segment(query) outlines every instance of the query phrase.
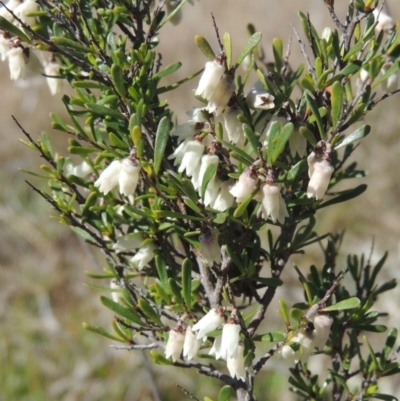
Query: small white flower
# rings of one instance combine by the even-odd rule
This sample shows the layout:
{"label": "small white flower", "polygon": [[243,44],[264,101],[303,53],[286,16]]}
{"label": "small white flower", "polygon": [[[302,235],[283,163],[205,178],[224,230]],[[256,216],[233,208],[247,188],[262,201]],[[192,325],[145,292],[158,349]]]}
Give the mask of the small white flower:
{"label": "small white flower", "polygon": [[313,322],[314,326],[314,338],[315,346],[320,349],[323,349],[328,339],[333,320],[330,316],[326,315],[319,315],[314,318]]}
{"label": "small white flower", "polygon": [[86,177],[93,172],[92,167],[85,161],[83,161],[83,162],[75,166],[73,166],[70,172],[70,174],[74,175],[81,178],[85,178]]}
{"label": "small white flower", "polygon": [[366,82],[369,78],[369,74],[368,70],[367,70],[363,68],[360,71],[360,79],[362,82]]}
{"label": "small white flower", "polygon": [[329,27],[325,27],[321,35],[321,39],[323,39],[328,43],[329,43],[332,37],[332,29]]}
{"label": "small white flower", "polygon": [[224,121],[224,125],[228,138],[232,143],[236,144],[244,137],[244,133],[242,127],[242,123],[238,120],[238,116],[242,114],[241,110],[237,108],[228,108],[223,115]]}
{"label": "small white flower", "polygon": [[25,79],[26,73],[26,62],[22,47],[15,47],[17,48],[12,48],[8,50],[7,55],[9,65],[10,73],[10,80],[16,80],[19,78]]}
{"label": "small white flower", "polygon": [[267,219],[269,216],[274,223],[277,221],[282,224],[284,223],[286,217],[290,217],[287,211],[286,205],[281,195],[279,185],[275,183],[265,183],[262,188],[262,202],[261,206],[262,208],[263,218]]}
{"label": "small white flower", "polygon": [[228,103],[236,88],[233,78],[229,74],[224,74],[220,80],[217,86],[212,94],[209,99],[209,102],[206,108],[209,113],[213,113],[217,116],[225,109]]}
{"label": "small white flower", "polygon": [[304,363],[306,362],[313,351],[314,347],[313,334],[311,333],[306,333],[304,329],[301,329],[290,341],[290,343],[300,343],[300,348],[296,353],[293,349],[288,343],[281,348],[280,353],[283,359],[296,362],[297,364],[298,360]]}
{"label": "small white flower", "polygon": [[238,347],[237,354],[236,358],[230,357],[227,358],[227,367],[229,371],[231,377],[239,379],[245,381],[246,379],[246,375],[244,363],[244,349],[243,345],[239,345]]}
{"label": "small white flower", "polygon": [[156,248],[154,244],[153,243],[149,243],[140,248],[139,250],[130,260],[130,261],[134,266],[139,271],[143,269],[143,267],[147,266],[150,261],[154,258],[154,251]]}
{"label": "small white flower", "polygon": [[190,120],[185,123],[180,125],[175,126],[175,131],[170,135],[179,137],[178,138],[178,143],[180,143],[184,140],[189,138],[193,140],[194,136],[200,134],[206,125],[206,123],[204,122],[199,122],[194,120]]}
{"label": "small white flower", "polygon": [[122,162],[122,167],[119,176],[119,181],[118,179],[120,193],[126,196],[133,196],[136,190],[138,184],[141,167],[139,162],[135,160],[131,160],[130,158],[125,158]]}
{"label": "small white flower", "polygon": [[35,17],[28,17],[27,14],[36,12],[38,8],[38,4],[33,0],[25,0],[24,2],[19,5],[15,8],[14,13],[24,24],[29,25],[31,26],[35,24]]}
{"label": "small white flower", "polygon": [[140,248],[142,243],[144,240],[143,236],[139,233],[132,233],[122,236],[120,236],[116,238],[117,242],[113,245],[112,249],[116,251],[117,253],[122,252],[128,252],[134,249],[136,249]]}
{"label": "small white flower", "polygon": [[1,61],[5,61],[7,58],[7,53],[9,49],[10,40],[5,38],[3,35],[0,35],[0,57]]}
{"label": "small white flower", "polygon": [[298,154],[301,159],[307,155],[307,142],[306,138],[302,136],[299,130],[300,129],[295,129],[289,139],[289,146],[291,154],[293,158]]}
{"label": "small white flower", "polygon": [[45,66],[44,71],[45,75],[47,75],[46,79],[50,90],[51,95],[55,95],[61,92],[62,90],[63,85],[64,81],[61,79],[52,77],[56,77],[60,75],[60,64],[54,62],[50,62]]}
{"label": "small white flower", "polygon": [[202,343],[202,339],[197,339],[190,326],[188,326],[186,330],[185,338],[183,348],[183,355],[186,359],[190,361],[191,360],[196,356],[200,348]]}
{"label": "small white flower", "polygon": [[195,92],[195,95],[201,97],[206,100],[210,99],[224,73],[224,67],[216,60],[210,61],[206,63],[204,71],[200,79],[198,87]]}
{"label": "small white flower", "polygon": [[234,202],[234,196],[230,193],[229,188],[229,186],[224,182],[220,182],[220,189],[217,196],[215,200],[211,206],[212,208],[220,211],[224,211],[232,206]]}
{"label": "small white flower", "polygon": [[378,7],[373,10],[373,14],[375,18],[378,22],[375,28],[376,33],[379,34],[382,30],[386,33],[391,34],[395,27],[394,19],[382,10],[380,13],[380,7],[379,9]]}
{"label": "small white flower", "polygon": [[262,81],[258,80],[248,94],[246,98],[247,103],[250,108],[254,110],[266,110],[273,109],[275,106],[274,101],[275,97],[265,90]]}
{"label": "small white flower", "polygon": [[240,325],[233,323],[229,323],[229,321],[223,326],[222,333],[221,353],[224,358],[236,358],[238,354],[238,349],[240,337],[240,332],[241,328]]}
{"label": "small white flower", "polygon": [[218,328],[224,322],[224,318],[225,308],[220,308],[216,309],[212,309],[204,316],[192,327],[192,331],[198,331],[196,338],[200,340],[204,337],[210,332]]}
{"label": "small white flower", "polygon": [[[0,16],[4,18],[10,22],[13,20],[13,16],[12,15],[5,7],[1,7],[0,10]],[[13,11],[21,4],[21,0],[9,0],[6,5],[9,10]]]}
{"label": "small white flower", "polygon": [[112,290],[111,295],[113,301],[117,303],[121,303],[122,299],[124,298],[122,290],[124,287],[124,285],[116,279],[112,279],[110,282],[110,289]]}
{"label": "small white flower", "polygon": [[221,263],[221,249],[218,243],[218,236],[213,232],[209,231],[205,232],[199,236],[199,240],[201,247],[201,253],[203,257],[209,266],[212,266],[214,262],[217,264]]}
{"label": "small white flower", "polygon": [[118,183],[120,173],[122,169],[122,164],[120,160],[115,160],[110,164],[109,164],[105,170],[101,173],[99,177],[96,181],[94,185],[100,189],[98,190],[105,195],[113,189]]}
{"label": "small white flower", "polygon": [[311,154],[307,157],[308,169],[308,175],[310,179],[314,171],[314,166],[317,161],[317,157],[314,151],[310,153]]}
{"label": "small white flower", "polygon": [[183,348],[185,337],[185,336],[182,332],[182,328],[178,328],[176,329],[171,329],[169,333],[169,337],[166,345],[165,354],[166,358],[170,358],[171,357],[173,362],[175,362],[180,358]]}
{"label": "small white flower", "polygon": [[236,199],[237,202],[240,203],[244,201],[255,189],[258,182],[258,178],[253,178],[248,170],[245,170],[239,177],[239,179],[231,189],[230,192]]}
{"label": "small white flower", "polygon": [[[396,72],[392,74],[386,79],[386,80],[381,83],[382,89],[383,89],[385,93],[390,93],[398,89],[398,79],[397,72]],[[389,69],[393,66],[393,62],[386,62],[383,66],[381,70],[381,75],[385,75]]]}
{"label": "small white flower", "polygon": [[178,170],[181,173],[186,170],[186,173],[189,177],[192,176],[194,171],[199,168],[200,162],[205,148],[203,144],[195,140],[189,140],[184,148],[185,152],[182,158],[182,160]]}
{"label": "small white flower", "polygon": [[328,188],[331,176],[334,170],[334,169],[327,160],[320,161],[316,161],[313,165],[311,176],[308,186],[307,190],[307,194],[308,198],[315,197],[317,201],[323,198]]}
{"label": "small white flower", "polygon": [[222,340],[222,336],[219,336],[215,338],[213,345],[209,352],[209,355],[214,356],[217,360],[222,358],[223,356],[221,352]]}

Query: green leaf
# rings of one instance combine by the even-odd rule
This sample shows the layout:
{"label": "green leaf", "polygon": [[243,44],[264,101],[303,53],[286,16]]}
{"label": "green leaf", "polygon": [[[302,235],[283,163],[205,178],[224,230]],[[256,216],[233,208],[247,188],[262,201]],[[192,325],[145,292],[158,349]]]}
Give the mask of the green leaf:
{"label": "green leaf", "polygon": [[105,329],[101,327],[97,326],[93,326],[84,322],[82,325],[84,329],[94,332],[110,339],[120,342],[125,342],[125,340],[109,332]]}
{"label": "green leaf", "polygon": [[232,47],[231,38],[229,34],[230,33],[225,32],[223,36],[223,40],[224,48],[227,59],[227,64],[228,68],[230,68],[232,64]]}
{"label": "green leaf", "polygon": [[387,72],[372,84],[372,88],[374,88],[384,81],[388,79],[392,74],[396,74],[396,73],[400,68],[400,61],[398,60],[386,71]]}
{"label": "green leaf", "polygon": [[68,147],[68,152],[71,154],[75,154],[83,156],[85,156],[91,153],[98,152],[99,152],[99,149],[97,148],[91,148],[79,146],[72,146]]}
{"label": "green leaf", "polygon": [[111,69],[111,74],[114,85],[117,92],[121,97],[124,101],[126,98],[126,91],[124,79],[124,73],[122,67],[114,63]]}
{"label": "green leaf", "polygon": [[73,40],[63,37],[58,37],[52,36],[51,38],[50,36],[50,41],[54,43],[55,45],[66,49],[71,50],[82,53],[94,53],[94,51],[87,46],[82,45],[75,40]]}
{"label": "green leaf", "polygon": [[332,127],[335,129],[341,116],[343,103],[343,99],[344,93],[343,88],[340,82],[339,83],[338,81],[333,84],[332,88],[331,99],[332,110],[331,111],[332,123]]}
{"label": "green leaf", "polygon": [[177,212],[172,212],[168,210],[159,210],[155,212],[155,215],[160,218],[161,217],[167,217],[177,219],[187,220],[202,221],[205,219],[200,217],[195,216],[182,214]]}
{"label": "green leaf", "polygon": [[285,301],[286,300],[281,299],[280,301],[279,299],[279,303],[281,307],[281,311],[280,312],[284,319],[286,325],[290,325],[289,310],[289,309]]}
{"label": "green leaf", "polygon": [[88,241],[94,242],[96,241],[94,237],[91,236],[88,232],[83,229],[79,227],[77,227],[71,226],[71,229],[83,238]]}
{"label": "green leaf", "polygon": [[154,151],[154,171],[157,176],[160,169],[165,150],[169,136],[170,128],[170,122],[167,116],[164,116],[159,123],[156,135]]}
{"label": "green leaf", "polygon": [[108,86],[99,83],[94,81],[90,81],[84,80],[82,81],[76,81],[72,82],[72,87],[76,88],[93,89],[99,89],[103,90],[108,89]]}
{"label": "green leaf", "polygon": [[100,299],[102,304],[117,314],[141,326],[144,326],[145,324],[136,313],[115,302],[112,300],[104,296],[101,296]]}
{"label": "green leaf", "polygon": [[305,126],[301,126],[299,129],[300,134],[304,137],[305,137],[308,142],[313,146],[315,147],[317,145],[317,141],[315,138],[314,134]]}
{"label": "green leaf", "polygon": [[279,122],[278,121],[274,121],[271,125],[269,129],[268,140],[268,146],[267,153],[268,165],[272,165],[273,163],[272,161],[275,148],[275,145],[276,139],[279,135],[281,131],[281,126]]}
{"label": "green leaf", "polygon": [[339,203],[347,201],[356,197],[362,194],[367,189],[367,185],[365,184],[361,184],[355,188],[341,192],[339,195],[334,198],[327,201],[318,206],[318,210],[319,209]]}
{"label": "green leaf", "polygon": [[254,195],[252,194],[251,194],[242,202],[241,202],[235,210],[233,214],[234,217],[237,218],[241,217],[245,211],[246,211],[247,207],[252,200]]}
{"label": "green leaf", "polygon": [[272,332],[264,334],[261,339],[262,342],[278,342],[285,341],[286,337],[285,333],[277,331],[273,332]]}
{"label": "green leaf", "polygon": [[167,66],[157,73],[153,75],[153,79],[159,79],[163,77],[173,73],[179,69],[182,65],[182,63],[178,62],[172,64]]}
{"label": "green leaf", "polygon": [[192,265],[189,259],[187,257],[182,263],[182,290],[183,298],[185,302],[187,308],[190,310],[191,306],[191,279]]}
{"label": "green leaf", "polygon": [[290,314],[291,318],[297,322],[301,322],[300,321],[303,317],[303,311],[297,308],[294,308],[290,309]]}
{"label": "green leaf", "polygon": [[338,74],[341,75],[348,76],[356,74],[361,68],[362,66],[362,61],[358,60],[356,60],[348,63]]}
{"label": "green leaf", "polygon": [[206,39],[202,36],[199,35],[195,36],[195,43],[198,47],[209,60],[214,60],[216,56],[210,45]]}
{"label": "green leaf", "polygon": [[268,277],[261,277],[257,276],[253,278],[251,278],[255,281],[261,283],[266,286],[275,287],[281,286],[283,283],[283,281],[282,280],[278,278]]}
{"label": "green leaf", "polygon": [[274,38],[272,43],[273,49],[273,53],[275,61],[275,67],[278,72],[282,70],[283,64],[283,43],[281,39],[279,38]]}
{"label": "green leaf", "polygon": [[310,108],[316,120],[321,139],[325,139],[326,135],[324,130],[323,125],[322,119],[319,113],[318,107],[313,96],[312,95],[308,90],[305,90],[304,95],[308,105]]}
{"label": "green leaf", "polygon": [[102,116],[108,116],[112,117],[116,119],[125,119],[125,116],[121,113],[111,108],[102,105],[89,103],[85,103],[85,107],[93,113]]}
{"label": "green leaf", "polygon": [[258,45],[261,40],[262,36],[261,32],[255,32],[249,39],[247,43],[240,54],[236,62],[236,64],[235,68],[237,68],[242,62],[249,53]]}
{"label": "green leaf", "polygon": [[335,147],[335,151],[336,150],[342,147],[350,144],[356,141],[360,140],[364,138],[370,133],[371,127],[368,125],[364,125],[356,130],[356,131],[349,135],[341,142]]}
{"label": "green leaf", "polygon": [[322,309],[323,312],[338,311],[353,309],[357,308],[360,304],[361,303],[358,297],[353,297],[346,300],[342,301],[341,301],[335,304]]}
{"label": "green leaf", "polygon": [[13,24],[4,18],[5,17],[0,16],[0,28],[9,33],[20,38],[23,42],[30,44],[31,42],[30,38],[23,32]]}
{"label": "green leaf", "polygon": [[218,168],[218,163],[211,163],[207,168],[204,174],[204,175],[201,187],[201,196],[204,201],[204,199],[205,193],[208,185],[215,175]]}
{"label": "green leaf", "polygon": [[245,135],[253,149],[253,151],[258,152],[259,141],[253,130],[251,129],[250,125],[246,124],[243,124],[242,127]]}
{"label": "green leaf", "polygon": [[166,358],[165,357],[165,356],[154,350],[151,350],[150,353],[153,359],[154,363],[158,364],[159,365],[172,365],[173,363],[172,361]]}
{"label": "green leaf", "polygon": [[393,396],[388,394],[377,393],[373,393],[369,395],[368,394],[368,398],[370,398],[382,400],[387,401],[398,401],[398,399],[397,398]]}
{"label": "green leaf", "polygon": [[289,123],[285,125],[276,139],[274,150],[273,149],[271,163],[274,164],[284,149],[287,141],[288,141],[294,130],[294,126],[293,123]]}
{"label": "green leaf", "polygon": [[169,278],[168,280],[168,284],[170,291],[173,296],[175,296],[176,300],[177,303],[180,304],[182,303],[182,299],[181,290],[178,284],[173,278]]}
{"label": "green leaf", "polygon": [[146,317],[147,317],[154,323],[164,328],[164,324],[160,321],[160,316],[157,311],[153,308],[147,300],[143,298],[141,298],[138,303],[138,305]]}
{"label": "green leaf", "polygon": [[233,262],[240,271],[242,275],[245,275],[246,273],[246,268],[243,263],[241,259],[235,254],[229,245],[226,245],[226,251],[229,257],[231,258]]}
{"label": "green leaf", "polygon": [[230,401],[232,394],[232,387],[228,385],[224,386],[224,388],[223,386],[218,395],[218,401]]}
{"label": "green leaf", "polygon": [[166,264],[164,259],[161,255],[157,254],[155,257],[155,263],[158,275],[159,278],[164,290],[168,293],[168,273],[166,268]]}

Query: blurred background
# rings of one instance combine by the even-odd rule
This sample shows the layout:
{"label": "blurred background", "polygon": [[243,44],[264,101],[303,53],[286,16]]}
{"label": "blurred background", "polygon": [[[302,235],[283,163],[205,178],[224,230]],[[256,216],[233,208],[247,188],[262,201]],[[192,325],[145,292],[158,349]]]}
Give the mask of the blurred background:
{"label": "blurred background", "polygon": [[[60,96],[51,97],[44,77],[38,76],[16,83],[10,81],[7,63],[0,63],[0,142],[0,317],[1,321],[0,340],[0,400],[37,401],[41,400],[94,401],[118,400],[135,401],[188,399],[176,385],[182,386],[201,399],[206,395],[215,399],[221,384],[182,369],[153,366],[148,363],[146,353],[110,350],[111,341],[83,329],[82,322],[110,327],[113,314],[99,304],[100,292],[84,286],[91,281],[83,274],[85,270],[96,272],[103,270],[104,260],[70,230],[51,219],[52,209],[24,183],[28,180],[43,188],[47,183],[19,171],[19,168],[37,171],[43,162],[38,155],[18,141],[24,137],[11,119],[12,114],[35,139],[43,131],[48,132],[57,149],[64,153],[66,139],[62,134],[51,130],[49,122],[50,110],[65,115]],[[319,233],[347,231],[342,250],[343,254],[364,252],[368,255],[374,240],[373,262],[387,250],[391,253],[380,280],[399,276],[400,193],[399,158],[399,96],[382,103],[371,112],[366,122],[372,124],[372,133],[360,146],[353,157],[369,174],[357,183],[367,182],[369,188],[362,196],[341,206],[334,206],[318,221]],[[195,35],[203,35],[218,50],[211,18],[213,12],[221,34],[226,31],[232,36],[235,59],[248,39],[245,26],[251,21],[263,35],[262,43],[267,59],[272,60],[271,40],[278,35],[286,45],[292,32],[290,20],[301,33],[301,25],[297,16],[299,10],[310,13],[311,19],[320,33],[326,25],[333,26],[322,0],[262,0],[233,1],[229,0],[201,0],[183,7],[184,18],[176,27],[170,24],[162,31],[160,50],[164,65],[180,60],[184,66],[164,84],[181,79],[203,67],[206,60],[193,41]],[[285,371],[287,366],[276,360],[266,366],[255,392],[262,399],[281,397],[296,399],[287,390]],[[312,262],[321,267],[322,260],[320,253],[316,247],[307,251],[307,259],[290,260],[283,277],[292,283],[291,291],[281,291],[276,298],[285,298],[289,304],[303,298],[291,265],[294,261],[306,272]],[[185,122],[185,112],[199,104],[190,93],[197,85],[198,77],[166,96],[179,124]],[[378,307],[394,314],[383,323],[393,328],[399,325],[397,316],[400,296],[398,292],[383,296]],[[297,41],[293,37],[290,64],[296,66],[303,61]],[[395,380],[387,380],[379,391],[400,395]],[[395,0],[387,0],[394,20],[400,22],[400,4]],[[268,330],[279,329],[274,324],[277,306],[271,305]],[[337,4],[339,18],[344,19],[346,4]],[[312,357],[313,364],[323,363],[319,357]]]}

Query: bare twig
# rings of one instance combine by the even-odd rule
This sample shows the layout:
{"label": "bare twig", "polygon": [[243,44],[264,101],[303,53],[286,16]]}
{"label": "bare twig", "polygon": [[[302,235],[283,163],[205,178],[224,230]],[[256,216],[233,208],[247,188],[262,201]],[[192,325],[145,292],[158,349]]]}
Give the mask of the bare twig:
{"label": "bare twig", "polygon": [[109,347],[117,350],[129,350],[127,351],[134,350],[143,350],[159,348],[160,346],[161,345],[156,343],[152,343],[150,344],[143,344],[121,345],[115,345],[113,344]]}
{"label": "bare twig", "polygon": [[257,374],[268,360],[285,344],[285,341],[280,341],[282,342],[279,342],[269,351],[262,357],[259,360],[253,367],[253,369],[254,375],[258,375]]}
{"label": "bare twig", "polygon": [[181,386],[179,385],[177,385],[178,389],[179,387],[183,393],[196,401],[201,401],[198,398],[194,396],[194,394],[188,391]]}

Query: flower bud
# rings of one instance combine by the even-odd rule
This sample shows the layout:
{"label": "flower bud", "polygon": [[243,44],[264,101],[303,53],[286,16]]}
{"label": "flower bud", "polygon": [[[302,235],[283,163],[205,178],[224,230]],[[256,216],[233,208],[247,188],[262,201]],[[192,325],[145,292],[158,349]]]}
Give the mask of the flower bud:
{"label": "flower bud", "polygon": [[392,17],[382,10],[378,9],[380,8],[376,8],[372,11],[376,21],[378,22],[375,28],[376,33],[379,34],[382,30],[386,33],[391,34],[395,27],[395,25],[394,21]]}
{"label": "flower bud", "polygon": [[239,345],[238,347],[237,354],[236,358],[230,357],[227,358],[227,367],[231,377],[241,380],[245,381],[246,379],[246,375],[244,361],[244,349],[243,345]]}
{"label": "flower bud", "polygon": [[328,339],[330,331],[333,321],[332,317],[325,315],[318,315],[313,319],[314,329],[314,338],[315,346],[320,349],[323,349]]}
{"label": "flower bud", "polygon": [[166,345],[165,354],[166,358],[170,358],[171,357],[173,362],[175,362],[180,358],[183,348],[185,337],[185,336],[182,332],[182,327],[178,327],[174,329],[171,329],[169,333],[169,337]]}
{"label": "flower bud", "polygon": [[70,175],[71,174],[81,178],[85,178],[86,177],[93,172],[92,167],[85,161],[83,161],[83,162],[77,165],[72,167],[70,171],[68,171]]}
{"label": "flower bud", "polygon": [[186,330],[185,338],[183,348],[183,355],[186,359],[190,361],[191,360],[196,356],[201,346],[202,340],[200,339],[196,339],[196,335],[193,332],[190,326],[188,326]]}
{"label": "flower bud", "polygon": [[237,202],[240,203],[244,201],[255,189],[258,182],[258,178],[253,178],[248,170],[245,170],[239,177],[239,179],[231,189],[230,192],[236,199]]}
{"label": "flower bud", "polygon": [[286,205],[281,195],[279,185],[274,183],[265,183],[262,188],[262,202],[261,206],[262,208],[263,218],[267,219],[269,216],[274,223],[277,221],[282,224],[284,223],[286,217],[290,217],[287,211]]}
{"label": "flower bud", "polygon": [[309,333],[302,329],[290,340],[290,343],[300,343],[300,350],[296,351],[288,344],[286,344],[281,348],[280,353],[282,358],[286,360],[297,362],[301,360],[302,363],[306,362],[313,351],[314,347],[313,337],[312,333]]}
{"label": "flower bud", "polygon": [[240,325],[235,323],[234,321],[230,322],[230,318],[227,323],[223,327],[222,332],[221,353],[223,358],[236,358],[238,355],[238,349],[240,337],[240,333],[241,329]]}
{"label": "flower bud", "polygon": [[134,249],[137,249],[141,247],[141,245],[144,240],[143,236],[140,233],[136,232],[135,233],[131,233],[126,235],[116,237],[117,242],[112,246],[112,249],[116,251],[117,253],[122,252],[128,252]]}
{"label": "flower bud", "polygon": [[[390,93],[398,89],[398,79],[397,72],[393,72],[387,79],[381,83],[382,89],[383,89],[385,93]],[[389,69],[393,66],[393,62],[386,62],[383,66],[381,70],[381,75],[385,75]]]}
{"label": "flower bud", "polygon": [[23,49],[19,47],[15,47],[8,50],[7,55],[9,65],[10,73],[10,80],[16,80],[19,78],[25,79],[26,73],[26,66],[25,57],[23,51]]}
{"label": "flower bud", "polygon": [[205,68],[199,83],[198,87],[195,92],[195,95],[201,97],[206,100],[210,100],[211,96],[215,90],[220,80],[224,73],[224,67],[216,60],[212,61],[206,62]]}
{"label": "flower bud", "polygon": [[204,259],[210,267],[214,262],[217,264],[221,263],[221,249],[218,243],[218,236],[214,232],[206,230],[208,231],[202,233],[199,237],[201,248],[201,253]]}
{"label": "flower bud", "polygon": [[317,201],[323,198],[328,188],[331,176],[334,170],[334,169],[327,160],[320,161],[316,161],[313,166],[313,170],[308,186],[307,190],[307,194],[308,198],[315,197]]}
{"label": "flower bud", "polygon": [[209,113],[214,113],[216,117],[224,110],[228,103],[236,88],[234,81],[232,76],[228,74],[224,74],[221,78],[217,86],[212,94],[209,99],[209,102],[206,108]]}
{"label": "flower bud", "polygon": [[322,32],[321,37],[321,39],[323,39],[329,44],[332,37],[332,29],[330,27],[326,27]]}
{"label": "flower bud", "polygon": [[138,184],[139,176],[141,169],[140,163],[136,160],[132,160],[131,158],[124,158],[121,164],[122,166],[119,176],[119,187],[120,193],[126,196],[133,196],[136,190]]}
{"label": "flower bud", "polygon": [[[201,157],[201,162],[199,171],[197,177],[194,175],[192,181],[193,184],[195,189],[199,189],[203,186],[202,185],[204,178],[205,173],[209,167],[213,164],[219,165],[219,157],[213,154],[206,154]],[[214,174],[214,175],[210,180],[208,186],[214,182],[216,174]]]}
{"label": "flower bud", "polygon": [[210,332],[218,328],[222,324],[224,323],[224,318],[225,308],[219,308],[215,309],[212,309],[192,327],[192,331],[198,331],[196,338],[199,340],[206,336]]}
{"label": "flower bud", "polygon": [[64,81],[63,80],[58,78],[58,77],[60,73],[60,66],[59,64],[54,62],[50,62],[45,66],[44,71],[45,75],[47,75],[46,78],[50,91],[51,95],[55,95],[61,92],[62,90],[63,85]]}

